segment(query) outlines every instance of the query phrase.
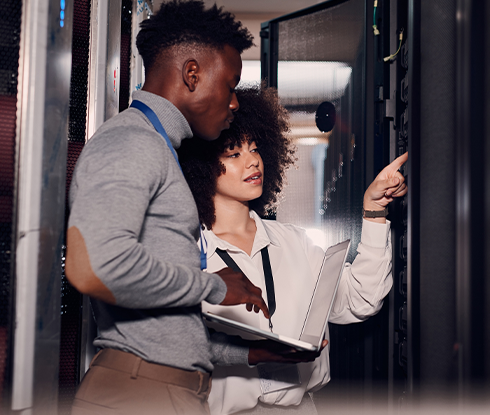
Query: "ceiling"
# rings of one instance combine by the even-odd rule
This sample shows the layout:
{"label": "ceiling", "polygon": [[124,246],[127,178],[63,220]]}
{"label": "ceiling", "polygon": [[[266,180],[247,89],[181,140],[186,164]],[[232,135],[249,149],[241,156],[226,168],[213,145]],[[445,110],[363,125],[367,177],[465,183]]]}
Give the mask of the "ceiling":
{"label": "ceiling", "polygon": [[[224,6],[225,10],[237,14],[271,14],[277,17],[286,14],[323,2],[323,0],[242,0],[204,0],[204,2],[208,7],[215,3],[219,6]],[[157,9],[158,7],[164,0],[154,0],[154,8]]]}
{"label": "ceiling", "polygon": [[[323,0],[204,0],[205,5],[209,7],[216,3],[219,6],[223,6],[225,10],[234,13],[239,21],[250,30],[254,38],[255,46],[245,51],[242,55],[242,60],[260,60],[260,35],[259,35],[261,23],[311,6],[323,2]],[[165,0],[153,0],[153,10],[157,11],[161,5]]]}
{"label": "ceiling", "polygon": [[277,16],[289,13],[323,2],[323,0],[250,0],[246,1],[242,0],[205,0],[205,3],[211,5],[215,3],[219,6],[223,6],[228,11],[235,13],[258,13],[277,14]]}

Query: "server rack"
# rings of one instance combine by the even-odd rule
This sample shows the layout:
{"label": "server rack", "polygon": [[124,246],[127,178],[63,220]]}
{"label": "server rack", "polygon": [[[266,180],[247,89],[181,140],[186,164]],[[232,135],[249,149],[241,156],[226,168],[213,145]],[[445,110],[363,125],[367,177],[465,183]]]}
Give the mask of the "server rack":
{"label": "server rack", "polygon": [[[137,80],[131,72],[132,48],[132,26],[148,16],[152,9],[144,2],[142,11],[140,2],[130,0],[102,2],[95,0],[82,0],[75,2],[74,14],[73,59],[70,87],[70,110],[68,142],[67,184],[66,189],[68,195],[69,187],[76,162],[86,142],[103,122],[129,106],[130,92],[130,83]],[[67,280],[64,274],[64,251],[61,262],[62,274],[62,302],[61,335],[58,414],[70,414],[73,399],[78,385],[88,369],[90,362],[96,351],[92,343],[97,333],[89,298],[78,293]],[[65,213],[65,226],[69,215],[68,208]]]}
{"label": "server rack", "polygon": [[[373,7],[372,16],[373,61],[374,111],[374,136],[381,154],[388,153],[390,161],[409,150],[409,127],[413,126],[411,102],[414,100],[410,92],[412,77],[409,71],[410,38],[411,32],[408,22],[408,3],[404,1],[393,2],[381,1]],[[408,294],[412,283],[413,263],[410,259],[413,253],[409,248],[409,238],[413,236],[409,229],[409,195],[405,195],[401,200],[396,200],[391,208],[393,255],[393,288],[389,294],[390,309],[388,339],[389,338],[388,402],[391,410],[405,406],[410,395],[411,379],[411,364],[413,360],[410,345],[413,339],[413,320],[409,318],[413,298]],[[410,150],[409,161],[400,169],[408,182],[410,194],[413,192],[414,180],[408,173],[414,157]],[[414,222],[411,216],[410,224]]]}
{"label": "server rack", "polygon": [[6,411],[10,404],[12,369],[11,365],[12,351],[12,317],[15,311],[13,301],[15,282],[12,277],[15,259],[14,241],[15,207],[14,201],[15,185],[16,137],[18,80],[18,67],[20,48],[20,37],[22,10],[22,3],[9,4],[0,1],[0,12],[3,20],[0,29],[0,48],[1,52],[0,63],[0,411]]}
{"label": "server rack", "polygon": [[[364,99],[361,148],[356,136],[356,152],[363,152],[362,172],[365,184],[369,183],[383,166],[405,151],[409,150],[409,160],[402,169],[409,186],[409,194],[391,207],[394,286],[388,300],[388,309],[381,312],[379,330],[370,333],[369,324],[342,340],[356,344],[355,335],[362,339],[362,347],[348,350],[342,358],[342,369],[350,380],[357,379],[363,386],[355,392],[367,397],[373,389],[370,385],[379,384],[391,410],[422,404],[436,396],[447,403],[471,404],[471,395],[488,390],[489,364],[484,349],[489,343],[489,308],[488,257],[488,168],[484,168],[489,152],[488,98],[489,78],[489,29],[483,24],[490,11],[487,2],[471,0],[439,0],[428,2],[412,0],[365,1],[365,56],[362,95]],[[345,6],[348,2],[328,1],[313,7],[264,23],[261,34],[262,75],[269,85],[281,88],[278,78],[280,27],[282,22]],[[362,370],[354,370],[348,362],[355,362],[358,357],[365,362]],[[342,205],[356,203],[346,188]],[[337,218],[342,227],[350,226],[346,215]],[[381,344],[379,356],[372,354],[371,344]],[[335,135],[330,138],[328,152],[335,151]],[[341,375],[332,366],[332,377]],[[332,332],[332,342],[341,340]]]}
{"label": "server rack", "polygon": [[[353,250],[347,260],[352,261],[360,238],[362,201],[364,191],[377,174],[390,160],[390,143],[383,132],[375,132],[375,94],[379,93],[373,81],[377,69],[373,57],[375,45],[369,20],[373,15],[373,3],[360,1],[327,1],[318,5],[266,22],[262,24],[261,39],[262,76],[268,86],[277,87],[281,101],[280,65],[284,61],[342,61],[353,68],[350,82],[341,95],[334,96],[332,102],[336,108],[341,127],[337,125],[328,136],[327,156],[324,165],[322,223],[329,234],[333,234],[332,244],[348,237],[353,241]],[[331,368],[332,380],[327,387],[315,394],[317,402],[342,397],[350,402],[363,403],[387,399],[388,375],[390,361],[387,334],[392,300],[388,299],[379,314],[360,324],[344,326],[330,324],[331,346]],[[290,112],[300,111],[313,114],[320,101],[295,103],[283,98],[282,102]],[[315,42],[305,43],[309,36],[321,36],[322,52],[314,49]],[[295,35],[298,44],[287,50],[281,43],[281,36],[286,37],[291,44]],[[345,51],[353,44],[358,45],[353,56],[346,56]],[[358,32],[348,25],[355,21]],[[301,27],[303,32],[294,33],[295,27]],[[342,22],[342,27],[336,26],[335,22]],[[333,97],[326,93],[325,100]]]}
{"label": "server rack", "polygon": [[57,379],[58,375],[61,272],[60,262],[63,227],[68,117],[69,83],[71,67],[72,2],[50,1],[40,2],[23,2],[20,30],[17,34],[20,38],[18,66],[17,98],[16,153],[14,203],[12,259],[13,266],[11,270],[13,312],[9,321],[11,335],[9,391],[6,408],[19,411],[30,411],[34,408],[48,412],[56,411],[58,394]]}
{"label": "server rack", "polygon": [[[131,0],[104,2],[93,0],[70,1],[46,0],[38,2],[1,2],[2,18],[2,57],[0,70],[1,170],[0,194],[1,198],[1,287],[0,356],[0,405],[2,412],[19,411],[23,413],[69,413],[76,388],[93,353],[90,348],[95,326],[92,322],[87,300],[73,289],[64,276],[64,234],[67,216],[67,194],[74,166],[88,136],[106,117],[128,107],[130,83],[138,81],[130,79],[132,16],[134,10],[136,24],[151,13],[151,3],[141,10]],[[109,38],[106,29],[111,10],[112,16]],[[106,94],[105,84],[110,84],[110,93]]]}

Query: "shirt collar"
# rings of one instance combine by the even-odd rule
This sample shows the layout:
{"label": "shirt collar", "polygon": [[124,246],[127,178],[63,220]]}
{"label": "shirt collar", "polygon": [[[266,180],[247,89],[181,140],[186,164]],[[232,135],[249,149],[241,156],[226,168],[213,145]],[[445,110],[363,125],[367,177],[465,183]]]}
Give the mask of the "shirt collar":
{"label": "shirt collar", "polygon": [[[271,244],[280,248],[280,243],[277,237],[269,230],[267,228],[259,216],[255,211],[250,210],[250,217],[254,219],[256,224],[257,229],[251,254],[252,257],[263,248]],[[205,228],[202,234],[206,242],[203,244],[206,250],[207,257],[210,258],[215,254],[217,248],[230,252],[238,253],[243,251],[242,250],[216,236],[212,231]]]}
{"label": "shirt collar", "polygon": [[149,92],[147,91],[139,90],[132,93],[133,100],[138,100],[149,106],[156,114],[163,126],[175,150],[179,148],[183,139],[192,137],[193,135],[189,124],[181,112],[168,100],[158,95]]}

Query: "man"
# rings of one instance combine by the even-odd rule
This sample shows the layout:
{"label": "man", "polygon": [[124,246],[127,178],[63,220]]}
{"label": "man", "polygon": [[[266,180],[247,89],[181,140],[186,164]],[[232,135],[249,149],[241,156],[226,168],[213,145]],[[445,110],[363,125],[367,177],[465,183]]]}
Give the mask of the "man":
{"label": "man", "polygon": [[[80,292],[90,296],[100,333],[93,344],[103,349],[94,359],[79,389],[73,407],[73,414],[207,413],[210,374],[215,360],[225,364],[248,359],[248,349],[221,347],[212,350],[200,314],[200,301],[223,305],[246,304],[248,310],[263,311],[268,318],[268,311],[259,291],[244,276],[227,268],[215,274],[201,272],[199,265],[199,250],[196,244],[199,233],[197,208],[171,149],[164,138],[166,132],[172,147],[178,148],[182,140],[194,135],[206,140],[214,140],[233,120],[233,113],[239,106],[235,93],[241,72],[241,52],[252,45],[252,36],[232,15],[215,7],[205,10],[202,1],[173,1],[163,4],[158,13],[142,23],[137,39],[137,46],[145,64],[146,78],[143,90],[133,93],[133,103],[137,101],[157,117],[157,122],[151,121],[151,115],[140,107],[132,107],[104,123],[85,147],[78,161],[70,191],[71,211],[67,235],[66,276]],[[164,132],[156,132],[160,122]]]}

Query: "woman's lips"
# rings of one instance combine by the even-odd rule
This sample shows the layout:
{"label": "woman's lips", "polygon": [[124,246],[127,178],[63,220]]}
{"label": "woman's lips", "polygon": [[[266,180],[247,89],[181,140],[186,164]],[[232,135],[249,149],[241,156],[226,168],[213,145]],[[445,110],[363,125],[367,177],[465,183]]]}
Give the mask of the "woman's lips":
{"label": "woman's lips", "polygon": [[260,172],[256,172],[247,177],[244,181],[251,184],[262,184],[262,175]]}

